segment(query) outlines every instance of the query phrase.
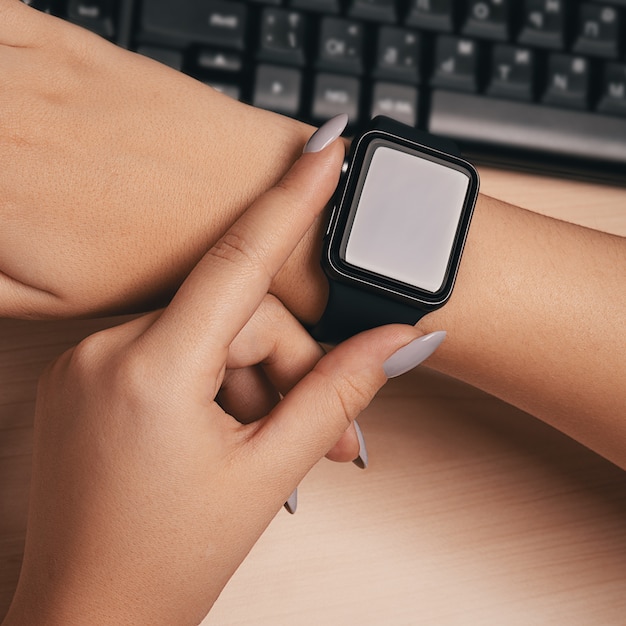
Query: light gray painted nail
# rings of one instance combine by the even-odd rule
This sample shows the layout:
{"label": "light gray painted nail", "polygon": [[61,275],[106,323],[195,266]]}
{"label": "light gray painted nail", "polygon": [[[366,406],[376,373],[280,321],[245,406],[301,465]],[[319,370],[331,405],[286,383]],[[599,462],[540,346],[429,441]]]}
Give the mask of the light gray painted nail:
{"label": "light gray painted nail", "polygon": [[383,365],[384,372],[388,378],[396,377],[412,369],[424,361],[433,354],[446,337],[446,331],[436,331],[412,341],[395,352],[392,356],[387,359]]}
{"label": "light gray painted nail", "polygon": [[347,114],[340,114],[330,119],[317,129],[304,146],[303,153],[319,152],[329,145],[339,137],[346,127],[349,119]]}
{"label": "light gray painted nail", "polygon": [[358,423],[354,420],[354,424],[359,444],[359,454],[357,458],[353,462],[356,466],[362,469],[367,468],[368,464],[368,454],[363,434],[361,429]]}
{"label": "light gray painted nail", "polygon": [[298,495],[298,489],[296,488],[292,493],[284,504],[284,508],[291,514],[295,514],[297,509]]}

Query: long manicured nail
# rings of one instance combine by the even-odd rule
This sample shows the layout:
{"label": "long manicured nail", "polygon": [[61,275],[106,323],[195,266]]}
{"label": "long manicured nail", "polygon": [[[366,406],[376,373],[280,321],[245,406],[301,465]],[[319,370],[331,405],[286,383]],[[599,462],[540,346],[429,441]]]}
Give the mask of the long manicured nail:
{"label": "long manicured nail", "polygon": [[349,119],[347,114],[340,114],[330,119],[317,129],[304,146],[303,153],[320,152],[339,137],[346,127]]}
{"label": "long manicured nail", "polygon": [[297,487],[292,493],[284,504],[284,508],[291,514],[295,514],[297,508],[298,496],[298,492]]}
{"label": "long manicured nail", "polygon": [[387,378],[391,378],[396,377],[414,368],[433,354],[446,337],[446,331],[437,331],[414,340],[401,348],[385,361],[383,368]]}
{"label": "long manicured nail", "polygon": [[358,467],[362,469],[367,468],[368,464],[368,455],[366,446],[363,434],[361,429],[358,423],[354,420],[354,424],[359,444],[359,454],[357,458],[352,461]]}

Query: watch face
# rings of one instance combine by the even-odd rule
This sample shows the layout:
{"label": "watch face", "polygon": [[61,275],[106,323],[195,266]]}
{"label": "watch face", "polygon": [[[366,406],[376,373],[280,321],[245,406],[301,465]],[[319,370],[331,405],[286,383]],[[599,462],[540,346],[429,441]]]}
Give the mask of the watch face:
{"label": "watch face", "polygon": [[328,251],[330,264],[336,275],[351,282],[357,281],[368,288],[423,304],[435,306],[443,303],[450,296],[478,188],[478,177],[473,167],[459,158],[377,131],[362,136],[357,145],[330,234]]}

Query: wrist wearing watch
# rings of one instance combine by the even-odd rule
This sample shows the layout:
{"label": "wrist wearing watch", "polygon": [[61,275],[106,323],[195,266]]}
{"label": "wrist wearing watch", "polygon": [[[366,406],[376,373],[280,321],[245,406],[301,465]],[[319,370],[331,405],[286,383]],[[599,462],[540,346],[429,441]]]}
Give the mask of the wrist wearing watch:
{"label": "wrist wearing watch", "polygon": [[322,266],[329,281],[329,298],[324,314],[310,332],[317,340],[328,343],[337,343],[361,331],[388,323],[414,324],[426,314],[443,306],[451,296],[479,187],[478,173],[472,165],[461,158],[457,146],[452,142],[420,131],[380,115],[353,142],[336,194],[323,242]]}

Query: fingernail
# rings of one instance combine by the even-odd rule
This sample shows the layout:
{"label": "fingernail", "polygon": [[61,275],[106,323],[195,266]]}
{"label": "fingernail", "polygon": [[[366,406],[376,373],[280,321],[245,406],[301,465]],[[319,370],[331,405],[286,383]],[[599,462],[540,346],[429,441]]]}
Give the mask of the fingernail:
{"label": "fingernail", "polygon": [[385,361],[383,368],[387,378],[391,378],[396,377],[414,368],[433,354],[446,337],[446,331],[437,331],[414,340],[401,348]]}
{"label": "fingernail", "polygon": [[321,151],[339,137],[346,127],[349,119],[347,114],[340,114],[330,119],[317,129],[304,146],[303,153],[312,153]]}
{"label": "fingernail", "polygon": [[354,424],[359,444],[359,454],[357,458],[352,461],[358,467],[362,469],[367,468],[368,464],[368,455],[366,446],[363,434],[361,429],[358,423],[354,420]]}
{"label": "fingernail", "polygon": [[292,493],[284,504],[284,508],[291,514],[295,514],[297,508],[298,496],[298,492],[297,487]]}

